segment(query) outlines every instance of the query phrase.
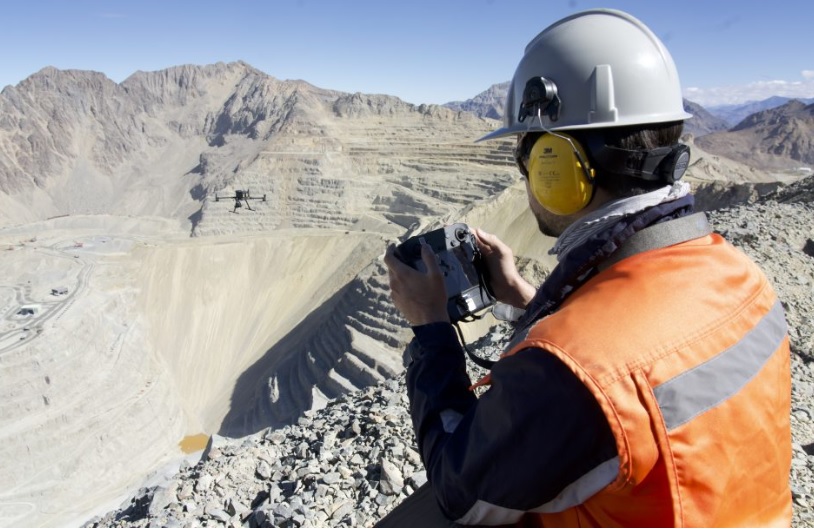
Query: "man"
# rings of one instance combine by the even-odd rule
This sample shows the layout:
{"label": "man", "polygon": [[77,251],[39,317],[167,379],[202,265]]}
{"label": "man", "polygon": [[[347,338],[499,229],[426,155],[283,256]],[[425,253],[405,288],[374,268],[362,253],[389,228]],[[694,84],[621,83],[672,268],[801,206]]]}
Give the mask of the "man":
{"label": "man", "polygon": [[478,399],[470,388],[462,350],[447,316],[443,277],[429,248],[422,249],[427,274],[404,265],[389,248],[385,256],[394,303],[414,329],[407,383],[417,441],[437,503],[450,520],[467,525],[626,526],[790,526],[791,500],[788,478],[791,457],[789,345],[783,309],[764,275],[749,259],[710,230],[703,214],[692,214],[693,200],[688,185],[679,180],[689,160],[689,150],[677,142],[685,119],[679,81],[672,58],[658,38],[637,19],[616,10],[590,10],[570,16],[546,28],[527,47],[510,85],[505,110],[505,126],[484,138],[517,136],[516,161],[526,180],[529,202],[542,233],[555,236],[558,265],[538,290],[519,276],[511,250],[494,235],[476,231],[497,300],[525,310],[512,340],[486,380],[491,387]]}

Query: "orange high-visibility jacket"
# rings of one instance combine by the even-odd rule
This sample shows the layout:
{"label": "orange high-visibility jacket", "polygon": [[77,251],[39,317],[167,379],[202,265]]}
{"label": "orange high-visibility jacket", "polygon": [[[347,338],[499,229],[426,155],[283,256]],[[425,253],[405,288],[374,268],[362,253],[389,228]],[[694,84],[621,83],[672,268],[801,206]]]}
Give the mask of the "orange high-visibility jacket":
{"label": "orange high-visibility jacket", "polygon": [[594,469],[542,507],[527,515],[525,525],[650,527],[655,526],[791,526],[791,500],[789,477],[791,458],[790,410],[790,350],[784,311],[768,281],[755,264],[716,234],[687,242],[634,255],[601,272],[570,296],[557,312],[538,321],[505,355],[533,346],[551,353],[564,362],[593,394],[605,414],[616,440],[618,456]]}

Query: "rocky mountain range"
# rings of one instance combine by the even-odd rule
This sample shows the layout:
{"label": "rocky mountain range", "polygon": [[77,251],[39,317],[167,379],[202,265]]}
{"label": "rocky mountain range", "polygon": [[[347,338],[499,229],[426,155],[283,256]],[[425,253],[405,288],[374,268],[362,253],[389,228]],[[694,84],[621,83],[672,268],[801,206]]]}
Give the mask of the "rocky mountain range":
{"label": "rocky mountain range", "polygon": [[[137,72],[118,85],[99,73],[45,69],[0,93],[0,224],[28,222],[56,216],[84,214],[155,215],[189,222],[193,233],[219,233],[231,231],[212,220],[227,208],[210,209],[213,195],[242,188],[267,195],[270,207],[254,221],[256,230],[295,226],[349,227],[376,210],[376,223],[409,225],[417,220],[414,211],[399,211],[394,207],[402,197],[429,193],[439,199],[463,200],[486,194],[508,184],[509,151],[506,143],[472,144],[472,140],[490,129],[492,124],[469,113],[451,111],[440,106],[407,104],[395,97],[348,94],[318,88],[301,81],[279,81],[241,62],[203,66],[183,66],[152,73]],[[470,165],[492,185],[474,185],[469,192],[458,191],[478,177],[467,178],[449,189],[428,191],[423,183],[405,183],[398,171],[416,165],[429,172],[459,164]],[[309,189],[310,205],[297,203]],[[358,193],[373,201],[358,203]]]}
{"label": "rocky mountain range", "polygon": [[705,109],[700,105],[691,101],[684,99],[684,108],[686,112],[692,114],[692,118],[685,122],[684,133],[692,134],[696,138],[713,132],[726,131],[729,127],[726,121],[714,115]]}
{"label": "rocky mountain range", "polygon": [[470,100],[450,102],[443,105],[454,110],[467,111],[478,116],[500,120],[503,118],[505,101],[510,82],[505,82],[493,85]]}
{"label": "rocky mountain range", "polygon": [[[401,195],[424,192],[395,179],[379,182],[378,175],[397,173],[407,158],[434,159],[451,146],[461,153],[455,157],[501,173],[511,169],[508,143],[472,144],[473,140],[496,125],[490,120],[500,119],[508,83],[496,84],[467,102],[414,106],[392,97],[341,93],[314,87],[303,81],[279,81],[242,62],[204,66],[181,66],[157,72],[137,72],[118,85],[99,73],[46,68],[0,94],[0,224],[30,222],[56,216],[100,213],[170,217],[189,224],[191,234],[222,233],[235,230],[215,221],[225,208],[212,209],[211,200],[217,191],[225,195],[237,189],[253,189],[271,199],[271,207],[253,223],[255,230],[302,226],[349,226],[368,216],[366,205],[352,204],[356,189],[374,197],[380,218],[406,227],[417,221],[414,215],[391,210]],[[810,151],[805,142],[810,120],[798,104],[770,110],[732,132],[723,132],[723,123],[691,101],[684,104],[695,115],[685,127],[696,139],[716,131],[718,135],[697,144],[708,152],[741,161],[750,160],[763,169],[777,170],[807,164]],[[306,213],[296,204],[299,191],[318,186]],[[436,143],[416,132],[425,127],[442,130],[443,143]],[[347,127],[378,115],[380,123],[351,133]],[[761,149],[744,158],[746,145],[758,145]],[[768,125],[747,134],[742,131],[764,121]],[[490,178],[506,185],[507,181],[493,172]],[[336,189],[325,197],[325,183]],[[356,172],[350,182],[341,175]],[[449,198],[457,194],[451,190],[442,193]]]}
{"label": "rocky mountain range", "polygon": [[[750,115],[758,112],[775,108],[790,102],[793,98],[777,96],[773,96],[763,100],[746,102],[737,104],[730,104],[709,106],[708,110],[717,117],[721,119],[727,124],[727,128],[732,127],[738,124],[744,119]],[[814,98],[798,98],[798,100],[805,104],[809,104],[814,103]]]}
{"label": "rocky mountain range", "polygon": [[[119,84],[98,73],[47,68],[0,94],[0,316],[0,501],[1,525],[64,525],[83,521],[137,488],[152,471],[181,460],[190,440],[213,438],[225,446],[244,445],[271,468],[256,472],[265,486],[213,501],[190,496],[227,490],[228,463],[217,463],[218,472],[189,471],[200,483],[176,483],[183,490],[149,506],[159,516],[175,502],[192,515],[191,502],[209,515],[194,521],[207,525],[245,523],[248,509],[255,524],[367,525],[421,481],[408,431],[390,432],[391,424],[406,427],[398,384],[408,329],[388,300],[386,275],[380,257],[387,243],[444,223],[463,221],[498,234],[516,250],[522,270],[538,280],[554,265],[547,251],[552,241],[539,235],[527,209],[525,192],[511,159],[511,141],[472,142],[497,126],[507,84],[497,85],[472,100],[447,106],[409,104],[387,95],[350,94],[320,88],[303,81],[280,81],[241,62],[137,72]],[[750,155],[733,160],[718,154],[718,144],[699,144],[689,135],[694,152],[688,174],[703,209],[756,202],[782,191],[797,175],[759,170]],[[329,421],[313,412],[381,384],[391,391],[380,402],[369,395],[348,408],[381,407],[370,428],[359,411]],[[312,492],[311,499],[332,504],[295,515],[293,499],[279,497]],[[275,444],[277,429],[298,442],[266,454],[256,434]],[[495,333],[486,319],[463,330],[472,339]],[[381,485],[389,463],[402,459],[387,488]],[[222,198],[251,190],[245,205]],[[317,435],[349,421],[331,440]],[[348,481],[376,507],[349,491]],[[351,462],[364,449],[367,462]],[[171,522],[192,524],[175,514]],[[322,470],[321,457],[335,468]],[[210,441],[210,464],[217,454]]]}
{"label": "rocky mountain range", "polygon": [[788,168],[790,161],[800,167],[810,169],[814,164],[814,108],[814,104],[805,104],[795,99],[781,106],[758,112],[749,116],[728,131],[715,133],[696,139],[696,143],[703,148],[735,160],[748,160],[756,166],[768,169]]}

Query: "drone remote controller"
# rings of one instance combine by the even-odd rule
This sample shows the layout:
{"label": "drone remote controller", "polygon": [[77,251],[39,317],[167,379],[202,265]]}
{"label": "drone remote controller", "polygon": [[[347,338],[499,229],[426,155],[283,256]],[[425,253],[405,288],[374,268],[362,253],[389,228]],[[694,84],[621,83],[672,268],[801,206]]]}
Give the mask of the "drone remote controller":
{"label": "drone remote controller", "polygon": [[447,310],[452,323],[469,318],[477,317],[476,313],[494,304],[495,300],[489,288],[484,265],[473,233],[466,224],[457,223],[452,225],[409,238],[396,247],[395,254],[401,261],[420,271],[427,271],[421,256],[421,245],[427,242],[436,256],[445,280],[445,288],[448,299]]}

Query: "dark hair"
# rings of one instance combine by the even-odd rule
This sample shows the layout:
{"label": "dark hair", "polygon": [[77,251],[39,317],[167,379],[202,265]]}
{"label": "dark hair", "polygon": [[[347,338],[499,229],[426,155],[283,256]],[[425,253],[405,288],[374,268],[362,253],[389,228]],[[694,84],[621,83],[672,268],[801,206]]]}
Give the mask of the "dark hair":
{"label": "dark hair", "polygon": [[[590,135],[600,135],[603,143],[608,146],[631,150],[649,150],[661,147],[668,147],[678,143],[683,130],[683,121],[664,123],[607,128],[599,130],[576,130],[567,132],[573,136],[584,146],[589,145]],[[597,171],[596,186],[605,190],[615,197],[622,198],[646,193],[665,186],[665,182],[657,181],[648,181],[612,172],[596,164],[589,151],[588,155]]]}

